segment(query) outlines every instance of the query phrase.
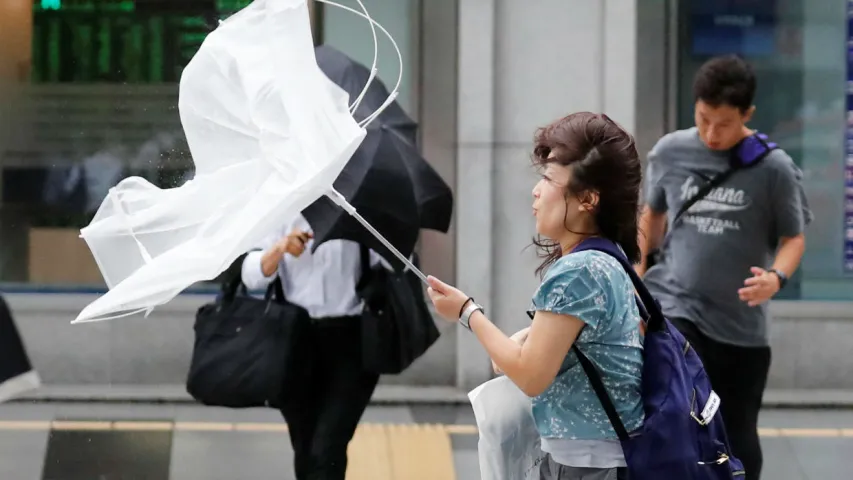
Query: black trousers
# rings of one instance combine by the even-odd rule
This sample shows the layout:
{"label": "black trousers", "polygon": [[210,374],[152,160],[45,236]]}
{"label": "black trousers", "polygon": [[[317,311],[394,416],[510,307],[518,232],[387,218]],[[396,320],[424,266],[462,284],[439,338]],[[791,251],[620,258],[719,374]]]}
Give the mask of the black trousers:
{"label": "black trousers", "polygon": [[719,396],[721,401],[720,410],[734,455],[743,462],[746,474],[745,480],[758,480],[763,466],[763,456],[757,429],[758,418],[771,362],[771,351],[769,347],[743,347],[722,343],[712,340],[705,335],[690,321],[683,319],[671,319],[672,322],[691,344],[699,356],[709,376],[712,387]]}
{"label": "black trousers", "polygon": [[376,387],[379,375],[363,371],[361,364],[361,352],[360,317],[343,317],[313,320],[308,341],[312,343],[310,358],[306,358],[306,365],[310,365],[305,379],[287,393],[281,410],[287,424],[294,452],[294,467],[297,480],[344,480],[347,466],[347,447]]}

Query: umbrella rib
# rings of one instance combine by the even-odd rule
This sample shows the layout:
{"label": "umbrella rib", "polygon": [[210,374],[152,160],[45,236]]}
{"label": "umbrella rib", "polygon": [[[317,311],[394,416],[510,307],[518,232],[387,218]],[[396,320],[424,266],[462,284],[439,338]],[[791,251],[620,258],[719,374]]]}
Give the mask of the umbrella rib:
{"label": "umbrella rib", "polygon": [[[394,47],[398,57],[399,69],[396,85],[387,99],[375,112],[359,123],[359,126],[363,128],[374,120],[389,106],[394,102],[399,94],[399,88],[401,84],[404,66],[401,52],[396,42],[393,37],[382,25],[371,18],[370,16],[349,7],[342,5],[330,0],[317,0],[317,1],[338,7],[356,14],[368,20],[372,29],[374,25],[382,31],[387,37]],[[371,75],[371,79],[375,76],[376,66],[375,68],[376,55],[378,55],[378,43],[375,38],[375,48],[374,67]],[[363,91],[365,93],[370,81]],[[375,29],[374,31],[374,39],[375,37]]]}
{"label": "umbrella rib", "polygon": [[359,96],[354,103],[351,109],[351,113],[355,112],[363,100],[368,90],[370,85],[375,79],[377,71],[378,49],[378,40],[374,23],[367,10],[361,0],[356,0],[364,13],[370,25],[374,44],[374,55],[369,78]]}

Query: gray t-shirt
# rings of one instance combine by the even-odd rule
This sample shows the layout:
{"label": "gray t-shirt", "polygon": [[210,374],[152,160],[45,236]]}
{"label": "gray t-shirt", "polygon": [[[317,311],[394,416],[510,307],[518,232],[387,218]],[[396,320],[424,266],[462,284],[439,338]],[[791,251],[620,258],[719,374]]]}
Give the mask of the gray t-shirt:
{"label": "gray t-shirt", "polygon": [[[792,237],[801,233],[812,217],[801,184],[802,172],[784,151],[776,149],[757,165],[737,172],[690,208],[672,230],[662,250],[662,260],[646,273],[645,283],[661,304],[667,317],[693,321],[704,334],[717,341],[742,346],[767,346],[767,305],[751,307],[739,299],[738,293],[753,266],[771,268],[780,237]],[[681,205],[714,176],[729,168],[728,153],[709,150],[701,141],[695,128],[670,133],[659,140],[650,153],[646,178],[646,202],[653,211],[667,212],[670,226]]]}

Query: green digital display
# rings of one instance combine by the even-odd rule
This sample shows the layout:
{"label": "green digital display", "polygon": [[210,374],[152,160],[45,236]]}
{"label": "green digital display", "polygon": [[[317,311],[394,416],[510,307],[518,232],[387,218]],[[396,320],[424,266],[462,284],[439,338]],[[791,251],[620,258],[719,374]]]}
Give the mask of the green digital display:
{"label": "green digital display", "polygon": [[62,0],[41,0],[41,8],[47,10],[59,10],[62,6]]}
{"label": "green digital display", "polygon": [[154,83],[179,81],[182,70],[198,49],[219,18],[224,18],[250,4],[252,0],[216,0],[215,11],[192,15],[170,12],[137,12],[133,0],[42,0],[34,3],[32,81],[38,83],[85,83],[100,82],[123,83]]}

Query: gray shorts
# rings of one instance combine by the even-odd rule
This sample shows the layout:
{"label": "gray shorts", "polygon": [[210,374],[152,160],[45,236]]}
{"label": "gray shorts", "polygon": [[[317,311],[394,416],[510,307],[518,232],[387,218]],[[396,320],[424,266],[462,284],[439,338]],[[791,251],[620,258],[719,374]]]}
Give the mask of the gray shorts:
{"label": "gray shorts", "polygon": [[587,468],[573,467],[562,465],[554,461],[550,455],[548,455],[540,464],[540,480],[622,480],[627,478],[623,468]]}

